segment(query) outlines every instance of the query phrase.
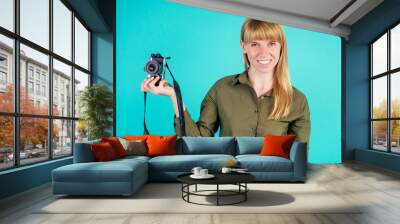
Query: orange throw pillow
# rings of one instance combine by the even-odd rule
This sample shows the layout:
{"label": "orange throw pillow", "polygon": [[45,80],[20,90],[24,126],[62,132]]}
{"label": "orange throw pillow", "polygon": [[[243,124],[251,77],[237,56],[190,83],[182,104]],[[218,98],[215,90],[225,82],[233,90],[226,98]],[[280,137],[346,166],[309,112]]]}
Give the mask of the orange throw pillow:
{"label": "orange throw pillow", "polygon": [[262,149],[260,153],[260,155],[265,156],[278,156],[290,159],[290,149],[296,137],[295,135],[280,136],[266,135],[264,137],[264,144]]}
{"label": "orange throw pillow", "polygon": [[126,155],[126,151],[123,147],[123,146],[118,139],[119,138],[113,137],[103,137],[101,140],[101,142],[106,142],[110,143],[117,157],[118,158],[125,157]]}
{"label": "orange throw pillow", "polygon": [[123,138],[130,141],[135,141],[139,140],[142,141],[146,141],[146,140],[148,136],[149,135],[144,135],[142,136],[124,136]]}
{"label": "orange throw pillow", "polygon": [[91,149],[96,159],[96,160],[101,162],[103,161],[107,161],[112,160],[117,158],[117,155],[116,157],[115,152],[110,143],[106,142],[104,142],[97,144],[93,144],[91,145]]}
{"label": "orange throw pillow", "polygon": [[152,157],[156,156],[167,155],[176,155],[176,143],[177,135],[169,136],[162,136],[148,135],[147,139],[148,155]]}

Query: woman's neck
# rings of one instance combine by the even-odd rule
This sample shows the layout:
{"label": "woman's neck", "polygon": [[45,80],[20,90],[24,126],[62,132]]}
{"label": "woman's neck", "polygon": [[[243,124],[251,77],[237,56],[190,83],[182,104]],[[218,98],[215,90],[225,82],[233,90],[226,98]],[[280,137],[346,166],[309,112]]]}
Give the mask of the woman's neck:
{"label": "woman's neck", "polygon": [[258,97],[269,91],[273,88],[273,83],[274,79],[272,70],[270,73],[259,73],[254,71],[250,68],[249,67],[248,73],[248,77],[250,82]]}

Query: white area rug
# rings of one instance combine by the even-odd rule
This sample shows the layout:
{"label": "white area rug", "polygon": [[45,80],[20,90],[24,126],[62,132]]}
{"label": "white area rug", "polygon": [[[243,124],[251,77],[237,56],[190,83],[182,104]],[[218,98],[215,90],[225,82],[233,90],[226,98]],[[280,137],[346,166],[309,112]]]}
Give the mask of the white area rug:
{"label": "white area rug", "polygon": [[[360,209],[355,205],[349,203],[322,187],[315,184],[291,184],[273,183],[269,184],[263,183],[248,184],[249,189],[247,201],[236,205],[216,206],[208,206],[191,204],[182,200],[181,195],[181,184],[175,183],[151,183],[145,185],[134,195],[130,197],[77,197],[67,196],[59,197],[53,201],[39,209],[36,213],[73,213],[75,214],[106,213],[110,214],[117,213],[360,213]],[[202,203],[215,203],[215,197],[202,197],[194,196],[191,200]],[[215,189],[215,185],[201,185],[197,190]],[[239,198],[231,197],[225,197],[222,202],[226,202]],[[227,187],[223,189],[232,188],[235,186]]]}

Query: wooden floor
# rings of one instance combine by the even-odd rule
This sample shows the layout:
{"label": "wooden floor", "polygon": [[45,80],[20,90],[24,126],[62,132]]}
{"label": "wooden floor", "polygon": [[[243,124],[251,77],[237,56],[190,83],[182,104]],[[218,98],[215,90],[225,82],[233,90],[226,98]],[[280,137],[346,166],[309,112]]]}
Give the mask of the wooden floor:
{"label": "wooden floor", "polygon": [[30,224],[71,223],[79,223],[90,224],[94,223],[115,224],[151,224],[170,224],[188,223],[199,224],[218,224],[223,223],[236,224],[241,223],[252,224],[267,223],[271,224],[278,223],[302,223],[306,224],[321,223],[359,223],[400,224],[400,174],[391,172],[357,163],[347,163],[338,165],[311,165],[308,175],[308,183],[316,183],[335,193],[349,203],[356,202],[362,202],[367,205],[363,208],[361,213],[353,214],[242,214],[129,214],[37,214],[32,212],[40,206],[54,200],[49,185],[43,186],[28,192],[0,201],[0,223],[26,223]]}

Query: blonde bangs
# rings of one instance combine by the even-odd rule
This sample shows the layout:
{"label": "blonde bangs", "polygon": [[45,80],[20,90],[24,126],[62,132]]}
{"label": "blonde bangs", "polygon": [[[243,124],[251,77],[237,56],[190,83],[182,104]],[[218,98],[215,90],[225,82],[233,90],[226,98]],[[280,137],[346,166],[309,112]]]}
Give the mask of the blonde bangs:
{"label": "blonde bangs", "polygon": [[280,43],[282,43],[282,39],[280,28],[278,24],[271,23],[262,21],[250,20],[246,20],[245,23],[242,28],[241,35],[241,40],[246,43],[251,42],[257,40],[269,40],[276,41]]}

